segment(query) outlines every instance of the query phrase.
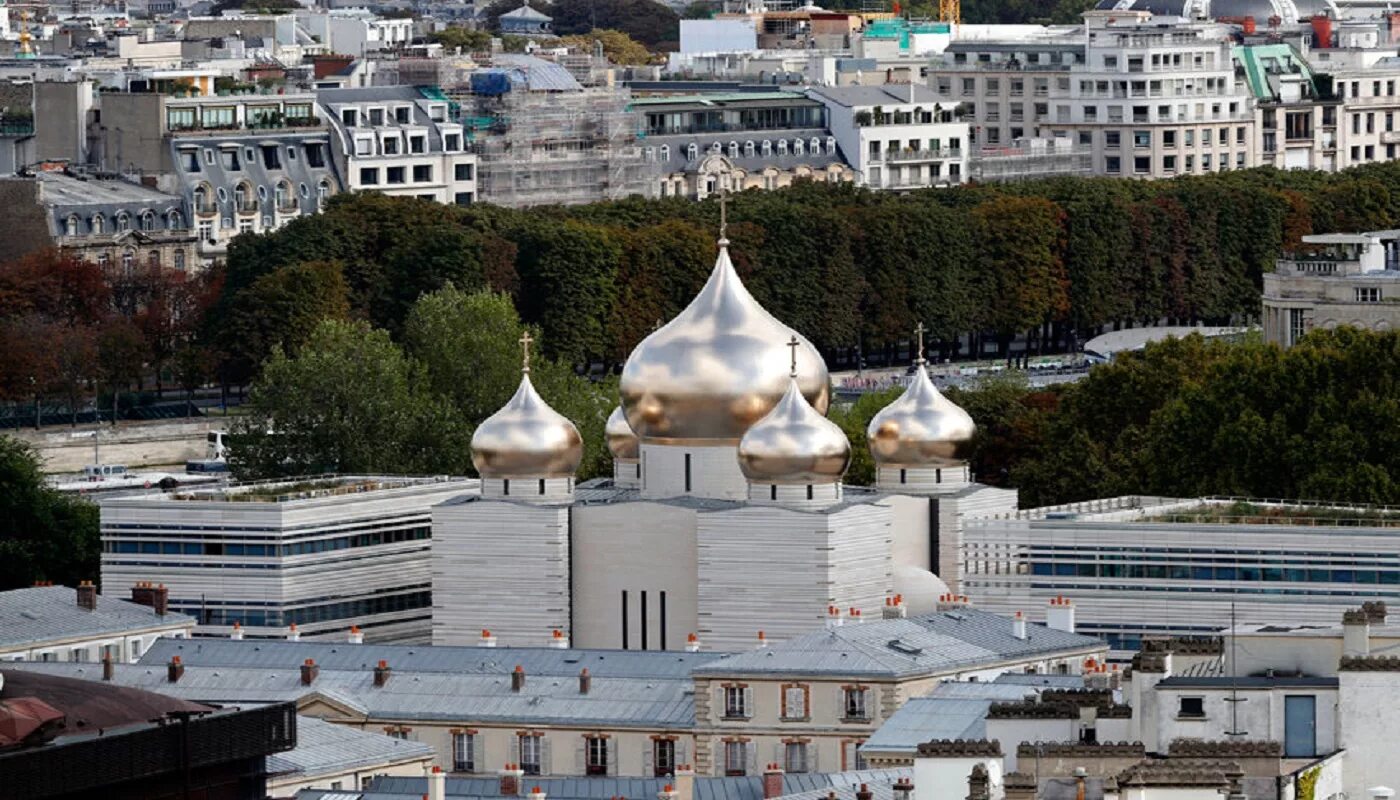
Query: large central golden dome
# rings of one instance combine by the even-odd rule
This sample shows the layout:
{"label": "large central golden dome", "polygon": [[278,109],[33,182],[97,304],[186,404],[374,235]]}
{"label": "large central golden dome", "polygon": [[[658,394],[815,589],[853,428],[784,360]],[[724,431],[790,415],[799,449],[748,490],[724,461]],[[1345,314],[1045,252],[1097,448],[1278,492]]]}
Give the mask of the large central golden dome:
{"label": "large central golden dome", "polygon": [[[679,315],[644,339],[629,356],[621,377],[621,400],[629,425],[643,441],[667,443],[704,442],[736,442],[751,425],[769,412],[784,394],[789,381],[789,349],[784,343],[796,334],[761,307],[746,290],[734,269],[723,241],[714,269],[703,289]],[[823,359],[811,344],[799,336],[796,379],[804,397],[822,415],[829,405],[829,376]]]}

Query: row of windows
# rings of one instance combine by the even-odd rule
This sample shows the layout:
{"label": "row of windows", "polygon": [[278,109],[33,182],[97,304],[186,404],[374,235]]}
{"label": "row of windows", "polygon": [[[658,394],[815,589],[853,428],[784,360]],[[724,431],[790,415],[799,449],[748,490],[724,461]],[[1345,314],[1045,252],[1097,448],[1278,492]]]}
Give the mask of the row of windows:
{"label": "row of windows", "polygon": [[[823,154],[823,146],[828,154],[836,154],[836,145],[834,137],[827,136],[824,145],[823,140],[817,137],[812,137],[808,140],[795,138],[790,142],[786,139],[779,139],[775,142],[767,139],[757,142],[750,140],[744,142],[741,147],[739,142],[731,140],[727,146],[717,141],[711,143],[705,152],[711,155],[725,154],[732,159],[739,158],[742,150],[742,155],[750,158],[759,155],[770,158],[775,152],[780,156],[792,155],[803,156],[809,153],[814,156]],[[647,161],[669,162],[671,155],[671,145],[662,145],[658,148],[646,147],[644,153]],[[685,154],[688,161],[698,160],[700,156],[700,145],[693,142],[685,146]]]}
{"label": "row of windows", "polygon": [[[1168,174],[1180,171],[1188,173],[1196,172],[1198,160],[1195,155],[1185,155],[1180,161],[1177,155],[1163,155],[1160,160],[1160,171]],[[1218,162],[1209,152],[1199,156],[1199,166],[1202,171],[1227,171],[1232,168],[1228,154],[1221,154]],[[1153,156],[1135,156],[1128,160],[1131,165],[1131,174],[1146,175],[1153,173]],[[1118,156],[1107,156],[1104,160],[1104,172],[1111,175],[1120,174],[1128,174],[1125,168],[1125,160]],[[1245,169],[1247,165],[1246,154],[1242,152],[1235,153],[1234,169]]]}
{"label": "row of windows", "polygon": [[[124,275],[131,276],[134,272],[138,257],[137,251],[133,248],[126,248],[122,253],[120,259],[121,268]],[[187,263],[186,251],[179,249],[172,251],[172,268],[182,271],[186,269]],[[161,253],[157,250],[150,250],[147,254],[147,266],[153,270],[162,266]],[[96,264],[101,268],[105,270],[111,267],[111,255],[105,252],[97,255]]]}
{"label": "row of windows", "polygon": [[[1165,583],[1089,583],[1075,581],[1071,582],[1032,582],[1028,585],[1034,589],[1061,592],[1109,591],[1116,592],[1145,592],[1181,594],[1251,595],[1278,597],[1360,598],[1373,599],[1392,595],[1376,590],[1304,589],[1294,585],[1274,587],[1241,586],[1237,583],[1216,585],[1200,585],[1184,583],[1169,584]],[[1006,588],[1011,584],[1002,584],[1000,588]]]}
{"label": "row of windows", "polygon": [[269,626],[276,627],[359,618],[367,616],[431,608],[431,594],[428,590],[350,600],[327,604],[287,609],[210,608],[200,603],[172,603],[172,608],[195,617],[201,625],[230,625],[237,622],[245,626]]}
{"label": "row of windows", "polygon": [[[176,230],[185,229],[185,224],[182,215],[177,209],[159,213],[148,209],[139,212],[136,218],[140,230],[149,232],[156,231],[161,224],[168,230]],[[69,214],[65,220],[65,234],[70,237],[85,234],[101,235],[110,229],[106,217],[99,212],[86,219],[86,230],[82,229],[84,220],[78,214]],[[114,232],[126,232],[132,230],[132,216],[124,211],[116,214],[110,230]]]}
{"label": "row of windows", "polygon": [[[723,686],[721,692],[723,718],[731,720],[751,719],[754,714],[754,704],[752,688],[745,686]],[[781,704],[781,718],[789,720],[807,719],[811,687],[801,683],[782,686]],[[870,689],[863,687],[841,687],[840,696],[843,719],[861,721],[870,720],[869,707]]]}
{"label": "row of windows", "polygon": [[1365,569],[1337,569],[1282,567],[1226,566],[1088,563],[1056,563],[1036,562],[1031,564],[1031,574],[1039,576],[1071,576],[1085,578],[1118,578],[1172,580],[1313,583],[1326,583],[1400,585],[1400,571]]}
{"label": "row of windows", "polygon": [[[241,150],[237,144],[221,145],[216,153],[215,148],[190,145],[180,145],[179,154],[181,168],[187,173],[200,173],[207,167],[219,166],[226,171],[242,171],[245,164],[257,164],[260,158],[263,168],[270,170],[283,170],[283,151],[286,163],[295,163],[298,159],[299,145],[287,145],[284,150],[280,144],[271,143],[256,146],[244,145]],[[310,169],[324,169],[327,165],[327,144],[323,142],[307,142],[300,146],[304,152],[305,162]]]}
{"label": "row of windows", "polygon": [[253,557],[283,557],[321,553],[357,548],[424,540],[431,538],[431,526],[391,530],[381,530],[345,536],[304,541],[278,545],[223,542],[183,542],[137,541],[118,539],[103,541],[103,551],[109,553],[133,553],[152,554]]}
{"label": "row of windows", "polygon": [[[231,196],[237,212],[254,214],[267,205],[270,194],[278,211],[297,211],[297,195],[304,199],[309,197],[310,191],[305,183],[299,184],[295,192],[290,181],[283,180],[276,183],[271,191],[265,186],[255,186],[247,181],[240,181],[235,185]],[[215,199],[220,203],[229,203],[230,194],[225,187],[212,188],[208,183],[199,183],[192,191],[195,214],[211,214],[216,212]],[[319,182],[317,189],[317,209],[321,207],[334,190],[328,178]]]}

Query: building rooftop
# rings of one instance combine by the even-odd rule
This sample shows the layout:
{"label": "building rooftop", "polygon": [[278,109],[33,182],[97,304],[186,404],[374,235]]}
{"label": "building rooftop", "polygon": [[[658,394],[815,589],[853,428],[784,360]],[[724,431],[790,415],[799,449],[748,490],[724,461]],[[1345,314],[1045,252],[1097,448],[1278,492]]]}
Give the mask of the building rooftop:
{"label": "building rooftop", "polygon": [[39,172],[35,176],[40,188],[40,202],[47,206],[56,207],[130,204],[143,204],[154,205],[181,202],[179,198],[140,184],[117,178],[78,177],[61,172]]}
{"label": "building rooftop", "polygon": [[267,757],[266,766],[270,778],[293,778],[309,780],[324,775],[340,773],[349,769],[433,758],[436,751],[428,744],[386,736],[306,716],[299,716],[297,720],[297,743],[295,749]]}
{"label": "building rooftop", "polygon": [[[530,787],[538,786],[550,800],[608,800],[625,797],[640,798],[655,797],[671,779],[582,777],[532,777],[527,780]],[[786,774],[783,778],[782,796],[814,794],[825,798],[830,791],[866,784],[873,787],[882,783],[889,784],[902,777],[912,778],[912,770],[907,768],[826,773]],[[304,790],[297,795],[298,800],[419,800],[427,793],[427,778],[379,776],[363,791]],[[740,777],[695,777],[694,800],[763,800],[763,777],[755,775]],[[445,782],[447,798],[500,798],[500,782],[498,777],[448,777]],[[854,794],[838,792],[838,797],[847,800]]]}
{"label": "building rooftop", "polygon": [[1241,676],[1237,677],[1221,676],[1169,676],[1155,684],[1162,689],[1218,689],[1265,690],[1279,688],[1336,688],[1340,684],[1337,677],[1299,676]]}
{"label": "building rooftop", "polygon": [[1013,635],[1013,619],[968,607],[904,619],[887,619],[829,628],[756,650],[725,657],[695,669],[696,676],[762,674],[801,675],[860,675],[872,677],[900,678],[942,674],[1016,660],[1102,650],[1106,646],[1101,640],[1028,623],[1026,640]]}
{"label": "building rooftop", "polygon": [[940,97],[926,86],[914,84],[902,85],[862,86],[857,85],[836,87],[827,86],[813,87],[808,90],[810,95],[826,99],[838,105],[846,107],[861,107],[894,104],[921,103],[936,104]]}
{"label": "building rooftop", "polygon": [[753,104],[758,105],[776,102],[791,102],[812,103],[812,99],[800,92],[789,91],[744,92],[740,91],[678,95],[654,96],[634,98],[631,102],[632,108],[643,108],[651,106],[696,105],[721,107],[732,104],[745,105]]}
{"label": "building rooftop", "polygon": [[60,586],[19,589],[0,592],[0,650],[45,642],[74,640],[135,631],[195,624],[193,618],[177,613],[158,614],[150,607],[99,594],[95,610],[88,610],[77,606],[76,589]]}
{"label": "building rooftop", "polygon": [[329,500],[356,495],[396,491],[410,493],[417,489],[459,488],[465,491],[476,487],[479,482],[473,479],[438,476],[419,477],[395,476],[346,475],[224,484],[214,487],[113,499],[104,503],[114,505],[183,502],[214,503],[254,503],[279,504]]}
{"label": "building rooftop", "polygon": [[[56,735],[84,735],[127,725],[142,724],[176,711],[213,712],[212,707],[145,690],[110,684],[95,686],[92,681],[65,676],[7,668],[0,671],[0,701],[31,697],[38,699],[65,715],[63,725]],[[95,668],[100,676],[101,665],[88,665]]]}

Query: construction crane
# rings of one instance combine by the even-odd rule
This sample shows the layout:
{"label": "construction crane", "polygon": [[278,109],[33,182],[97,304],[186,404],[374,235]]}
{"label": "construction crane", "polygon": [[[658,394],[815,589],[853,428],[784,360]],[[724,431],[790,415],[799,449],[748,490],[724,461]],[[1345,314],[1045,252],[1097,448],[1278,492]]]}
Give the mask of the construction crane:
{"label": "construction crane", "polygon": [[940,21],[953,25],[960,25],[961,21],[961,17],[960,0],[939,0],[939,17]]}

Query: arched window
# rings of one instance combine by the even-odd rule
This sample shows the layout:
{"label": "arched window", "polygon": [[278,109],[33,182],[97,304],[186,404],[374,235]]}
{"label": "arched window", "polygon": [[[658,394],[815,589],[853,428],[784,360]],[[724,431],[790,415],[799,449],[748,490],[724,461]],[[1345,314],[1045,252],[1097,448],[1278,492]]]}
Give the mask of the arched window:
{"label": "arched window", "polygon": [[659,149],[659,155],[660,161],[664,163],[669,161],[670,157],[670,145],[662,145]]}
{"label": "arched window", "polygon": [[692,161],[696,160],[698,157],[698,145],[695,143],[691,143],[687,145],[687,160]]}
{"label": "arched window", "polygon": [[323,208],[327,200],[332,193],[330,183],[324,179],[318,184],[317,191],[317,205],[318,209]]}
{"label": "arched window", "polygon": [[95,214],[92,218],[91,223],[91,232],[94,234],[103,234],[105,222],[103,215],[99,214]]}
{"label": "arched window", "polygon": [[129,275],[133,272],[135,263],[135,251],[132,249],[127,249],[123,251],[121,258],[121,264],[123,273]]}
{"label": "arched window", "polygon": [[788,143],[786,139],[779,139],[777,145],[778,156],[786,156],[788,152]]}
{"label": "arched window", "polygon": [[172,230],[178,230],[184,227],[182,215],[178,210],[172,210],[167,217],[167,229]]}
{"label": "arched window", "polygon": [[709,151],[710,154],[718,155],[722,153],[723,149],[721,143],[716,141],[711,144]]}
{"label": "arched window", "polygon": [[253,211],[253,196],[250,185],[244,183],[240,183],[235,187],[234,194],[235,205],[237,211]]}
{"label": "arched window", "polygon": [[835,137],[829,135],[826,139],[826,149],[829,154],[835,154],[837,150]]}
{"label": "arched window", "polygon": [[653,147],[646,147],[644,150],[645,160],[648,162],[654,162],[656,159],[656,149]]}
{"label": "arched window", "polygon": [[110,266],[110,255],[106,253],[103,253],[98,256],[97,263],[100,268],[105,269]]}
{"label": "arched window", "polygon": [[119,232],[126,232],[130,230],[130,220],[129,215],[124,212],[120,212],[116,218],[116,230]]}
{"label": "arched window", "polygon": [[148,266],[153,269],[159,268],[161,264],[159,251],[155,250],[148,251]]}
{"label": "arched window", "polygon": [[804,141],[800,139],[796,139],[793,143],[793,151],[796,156],[803,156],[805,148]]}
{"label": "arched window", "polygon": [[175,269],[182,271],[186,270],[186,255],[184,250],[176,250],[173,255],[173,262]]}
{"label": "arched window", "polygon": [[752,157],[755,155],[756,149],[755,143],[751,140],[745,142],[744,151],[745,156]]}
{"label": "arched window", "polygon": [[155,230],[155,216],[153,211],[148,210],[141,212],[140,219],[140,229],[143,231],[151,231]]}
{"label": "arched window", "polygon": [[72,237],[78,235],[78,217],[75,215],[69,215],[65,222],[65,227],[66,235]]}
{"label": "arched window", "polygon": [[201,184],[194,189],[193,196],[195,209],[195,213],[206,213],[212,211],[212,206],[210,202],[208,185]]}
{"label": "arched window", "polygon": [[820,139],[816,137],[812,137],[809,148],[812,155],[821,155],[821,143]]}
{"label": "arched window", "polygon": [[761,152],[764,157],[772,156],[772,144],[770,140],[763,140],[761,147]]}
{"label": "arched window", "polygon": [[277,184],[275,191],[275,199],[278,210],[288,210],[293,207],[292,194],[292,188],[289,182],[284,181]]}
{"label": "arched window", "polygon": [[730,159],[739,157],[739,144],[732,140],[728,145],[728,155]]}

